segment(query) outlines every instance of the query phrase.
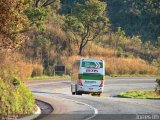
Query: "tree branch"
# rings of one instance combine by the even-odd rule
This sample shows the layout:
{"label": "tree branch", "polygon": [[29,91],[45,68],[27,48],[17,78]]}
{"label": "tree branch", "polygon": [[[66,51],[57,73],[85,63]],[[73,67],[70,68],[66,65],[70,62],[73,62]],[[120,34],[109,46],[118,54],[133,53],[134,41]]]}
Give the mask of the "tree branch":
{"label": "tree branch", "polygon": [[[46,2],[43,3],[42,7],[45,7],[55,2],[56,0],[50,1],[50,0],[47,0]],[[50,1],[50,2],[49,2]]]}
{"label": "tree branch", "polygon": [[36,0],[35,3],[35,7],[39,8],[38,7],[38,3],[39,5],[40,0]]}

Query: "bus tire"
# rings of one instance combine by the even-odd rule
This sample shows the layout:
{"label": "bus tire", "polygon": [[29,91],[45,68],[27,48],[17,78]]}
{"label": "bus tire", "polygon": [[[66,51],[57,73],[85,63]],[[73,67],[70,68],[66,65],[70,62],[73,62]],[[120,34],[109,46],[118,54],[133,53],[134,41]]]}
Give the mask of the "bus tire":
{"label": "bus tire", "polygon": [[101,95],[101,93],[99,93],[96,95],[100,97]]}
{"label": "bus tire", "polygon": [[80,92],[76,92],[76,95],[82,95],[82,93]]}

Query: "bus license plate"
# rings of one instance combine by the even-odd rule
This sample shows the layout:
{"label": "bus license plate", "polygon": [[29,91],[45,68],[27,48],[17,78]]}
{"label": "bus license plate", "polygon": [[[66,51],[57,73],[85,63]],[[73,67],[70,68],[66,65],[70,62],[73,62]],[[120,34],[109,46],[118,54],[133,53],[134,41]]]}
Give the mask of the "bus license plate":
{"label": "bus license plate", "polygon": [[96,81],[85,81],[85,83],[90,83],[88,84],[92,83],[96,83]]}

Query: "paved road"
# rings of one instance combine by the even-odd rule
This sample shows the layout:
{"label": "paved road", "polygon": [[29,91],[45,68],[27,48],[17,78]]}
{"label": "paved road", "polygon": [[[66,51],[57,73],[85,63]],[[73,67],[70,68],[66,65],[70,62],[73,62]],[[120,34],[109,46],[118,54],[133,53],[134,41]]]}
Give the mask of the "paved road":
{"label": "paved road", "polygon": [[41,96],[46,100],[51,100],[49,101],[53,103],[54,111],[53,113],[45,117],[39,118],[40,119],[44,120],[61,119],[65,119],[72,120],[79,119],[79,120],[83,119],[87,120],[91,119],[96,120],[122,120],[120,119],[125,120],[148,119],[160,119],[160,100],[138,99],[120,98],[116,97],[120,92],[124,92],[130,90],[142,90],[147,89],[149,90],[154,89],[156,83],[155,82],[155,78],[146,78],[138,77],[136,78],[110,78],[106,79],[105,83],[105,87],[103,95],[100,97],[93,96],[87,95],[78,96],[76,95],[71,95],[70,90],[70,83],[71,82],[62,80],[53,82],[50,80],[47,82],[39,81],[41,82],[36,82],[32,84],[29,84],[29,88],[33,91],[34,94]]}

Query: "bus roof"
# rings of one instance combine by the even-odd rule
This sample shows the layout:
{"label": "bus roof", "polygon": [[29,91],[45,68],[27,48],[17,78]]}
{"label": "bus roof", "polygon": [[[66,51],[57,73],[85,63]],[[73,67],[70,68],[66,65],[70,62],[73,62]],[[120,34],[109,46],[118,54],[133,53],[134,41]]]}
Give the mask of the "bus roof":
{"label": "bus roof", "polygon": [[94,61],[103,62],[103,60],[97,59],[91,59],[85,58],[81,58],[81,61]]}

